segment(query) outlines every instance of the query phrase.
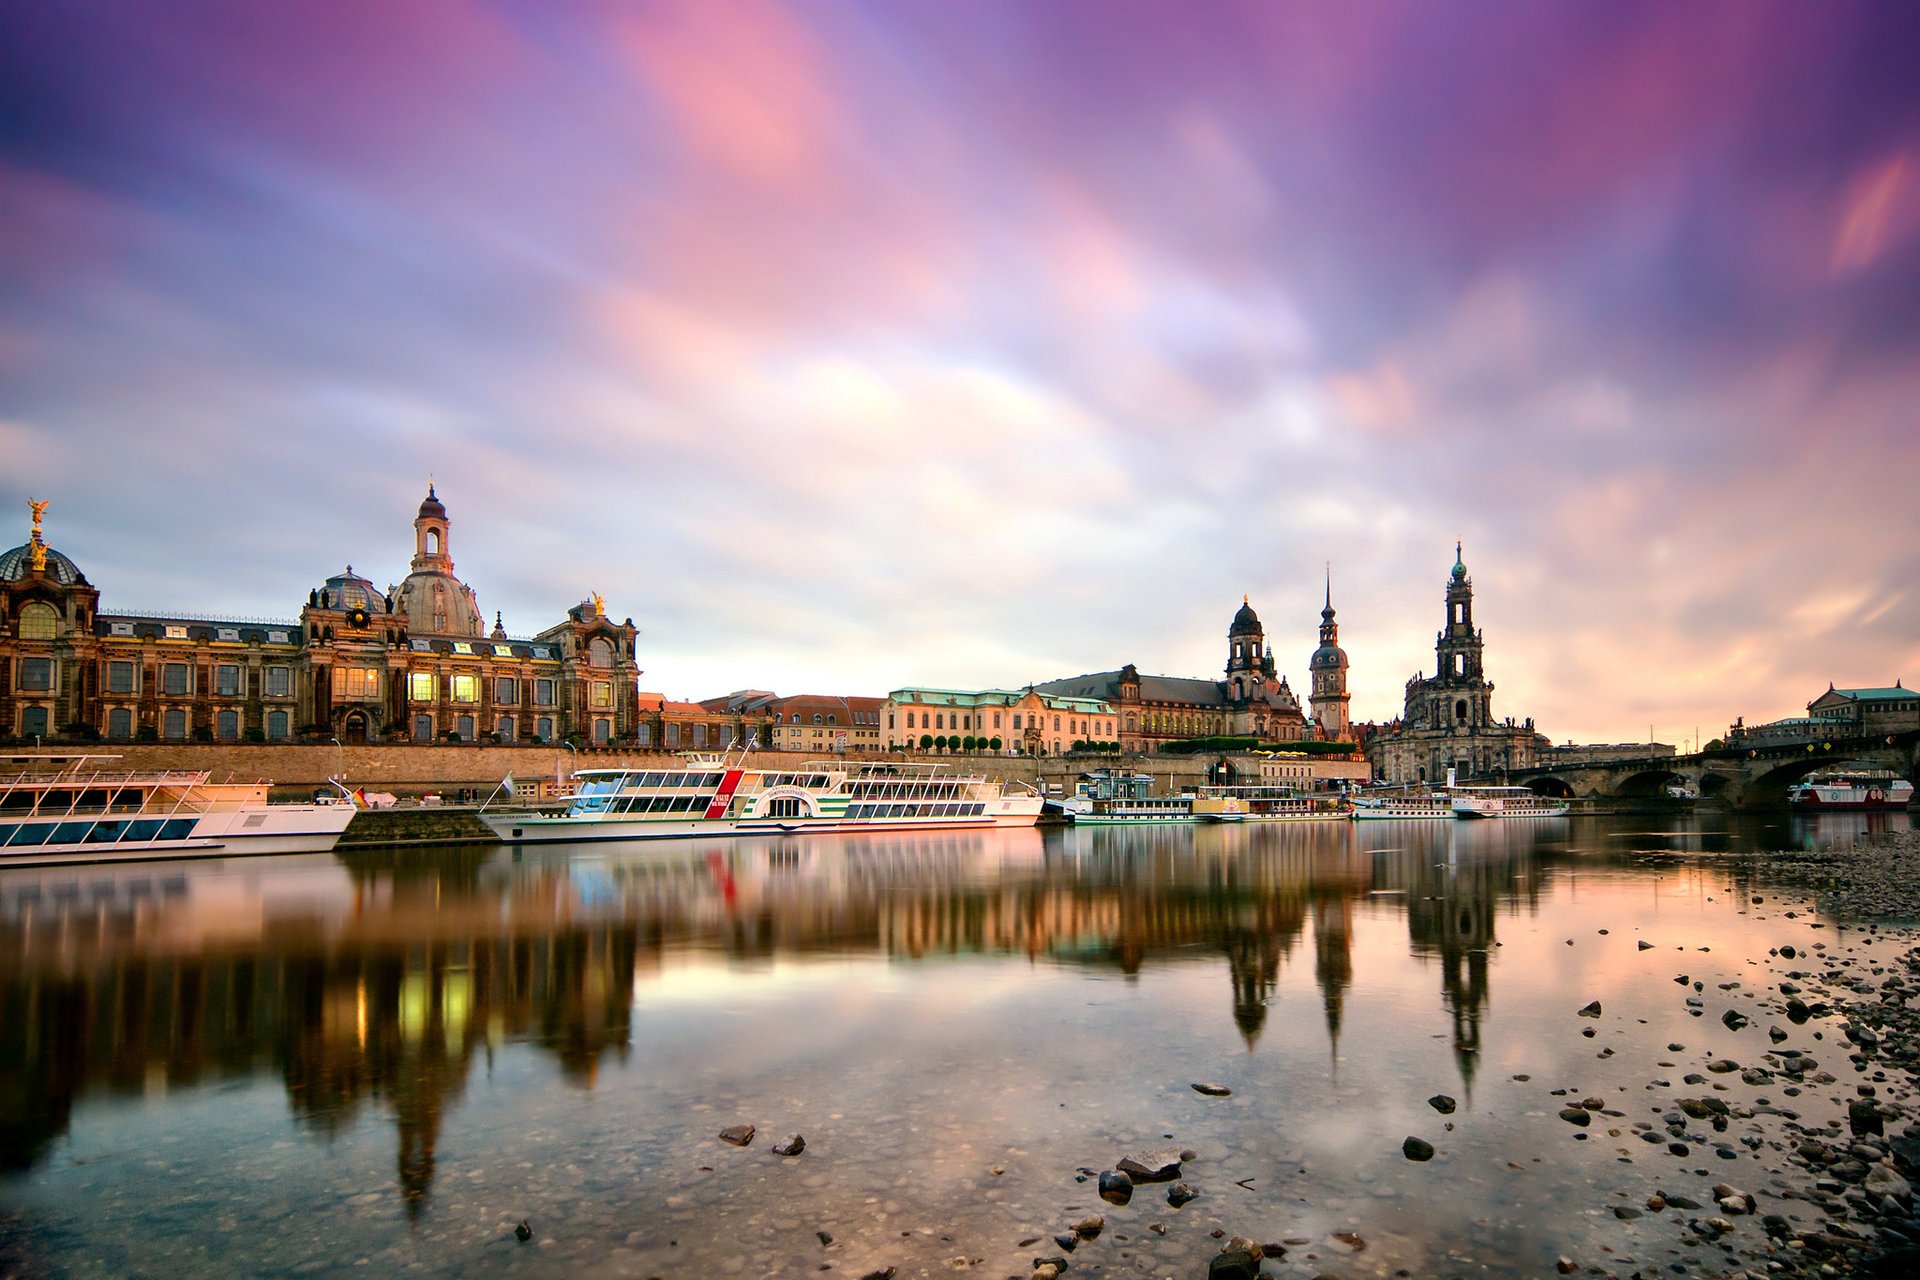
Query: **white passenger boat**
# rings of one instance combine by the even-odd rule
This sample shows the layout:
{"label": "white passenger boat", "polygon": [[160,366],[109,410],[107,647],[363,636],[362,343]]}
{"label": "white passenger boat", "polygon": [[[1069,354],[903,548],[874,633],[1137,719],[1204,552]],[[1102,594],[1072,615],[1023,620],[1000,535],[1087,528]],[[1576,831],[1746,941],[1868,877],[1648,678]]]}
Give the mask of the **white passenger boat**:
{"label": "white passenger boat", "polygon": [[1480,786],[1453,786],[1448,789],[1453,814],[1458,817],[1481,818],[1561,817],[1568,813],[1570,807],[1565,800],[1539,795],[1524,787]]}
{"label": "white passenger boat", "polygon": [[678,765],[658,768],[580,770],[573,775],[577,791],[561,811],[482,811],[478,816],[500,839],[514,843],[597,840],[635,840],[826,831],[959,829],[1033,826],[1042,810],[1042,794],[1022,783],[1006,785],[975,775],[955,775],[938,764],[812,762],[793,769],[753,766],[747,756],[689,752]]}
{"label": "white passenger boat", "polygon": [[0,755],[0,865],[75,863],[189,857],[321,852],[331,850],[357,811],[352,802],[268,804],[269,781],[212,783],[205,771],[123,770],[111,766],[118,757],[107,755]]}
{"label": "white passenger boat", "polygon": [[1452,820],[1455,815],[1451,797],[1444,791],[1418,791],[1414,792],[1393,792],[1356,795],[1352,802],[1351,819],[1364,821],[1385,820],[1405,821],[1412,820]]}

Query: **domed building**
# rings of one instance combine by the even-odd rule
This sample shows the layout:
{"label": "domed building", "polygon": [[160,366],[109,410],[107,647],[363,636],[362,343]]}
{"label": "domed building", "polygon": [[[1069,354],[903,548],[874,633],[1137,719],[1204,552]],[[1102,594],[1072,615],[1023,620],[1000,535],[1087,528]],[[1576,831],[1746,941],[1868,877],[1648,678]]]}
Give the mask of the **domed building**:
{"label": "domed building", "polygon": [[1243,595],[1243,604],[1231,619],[1227,635],[1228,655],[1224,680],[1141,675],[1135,665],[1033,685],[1040,694],[1101,700],[1118,709],[1121,744],[1125,751],[1151,751],[1161,743],[1216,736],[1251,736],[1270,741],[1299,741],[1313,733],[1285,677],[1279,675],[1257,614]]}
{"label": "domed building", "polygon": [[396,612],[405,616],[407,629],[416,635],[453,635],[478,638],[483,632],[483,618],[474,591],[454,576],[449,544],[450,520],[431,483],[427,495],[420,505],[415,522],[415,550],[408,577],[391,592]]}
{"label": "domed building", "polygon": [[75,712],[68,688],[78,684],[95,651],[92,629],[99,595],[72,559],[44,543],[42,525],[45,502],[31,502],[32,524],[29,540],[0,555],[0,736],[35,742],[64,732],[74,721]]}
{"label": "domed building", "polygon": [[573,737],[584,744],[634,742],[641,726],[633,621],[612,622],[597,595],[570,609],[562,621],[528,638],[511,638],[497,614],[489,632],[473,591],[453,575],[447,510],[431,485],[416,514],[414,555],[405,582],[385,593],[349,565],[310,591],[296,621],[98,612],[99,593],[70,558],[45,545],[37,502],[30,540],[0,556],[0,741],[55,737],[76,741],[370,741],[550,743]]}

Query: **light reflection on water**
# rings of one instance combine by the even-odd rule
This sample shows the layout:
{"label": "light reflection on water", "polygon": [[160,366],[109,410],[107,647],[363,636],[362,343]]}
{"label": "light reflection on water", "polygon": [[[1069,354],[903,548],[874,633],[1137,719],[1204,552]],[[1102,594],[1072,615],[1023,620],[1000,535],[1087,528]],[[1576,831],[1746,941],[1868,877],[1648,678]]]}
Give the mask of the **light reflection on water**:
{"label": "light reflection on water", "polygon": [[[1847,844],[1905,815],[1756,823],[1611,821],[1291,824],[704,841],[635,848],[458,849],[0,872],[0,1268],[65,1274],[528,1270],[644,1275],[843,1273],[1024,1275],[1054,1233],[1099,1209],[1110,1229],[1075,1255],[1077,1274],[1203,1274],[1213,1231],[1302,1240],[1274,1274],[1538,1274],[1560,1254],[1666,1263],[1679,1247],[1672,1224],[1615,1222],[1608,1211],[1661,1185],[1767,1177],[1750,1159],[1652,1162],[1642,1143],[1574,1140],[1550,1089],[1605,1094],[1632,1119],[1648,1112],[1647,1081],[1677,1077],[1705,1052],[1763,1052],[1686,1009],[1674,973],[1762,986],[1768,947],[1816,923],[1760,914],[1726,869],[1670,855]],[[1200,1199],[1176,1212],[1149,1186],[1126,1208],[1102,1207],[1076,1171],[1106,1167],[1131,1146],[1188,1146]],[[1593,998],[1611,1015],[1589,1040],[1571,1011]],[[745,1121],[761,1131],[745,1151],[717,1143],[719,1129]],[[768,1148],[791,1131],[807,1135],[807,1153],[784,1161]],[[1431,1165],[1401,1158],[1409,1133],[1441,1149]],[[1192,1081],[1229,1084],[1232,1098],[1200,1098]],[[1369,1241],[1360,1255],[1328,1236],[1345,1228]],[[1436,1092],[1460,1098],[1450,1119],[1425,1104]]]}

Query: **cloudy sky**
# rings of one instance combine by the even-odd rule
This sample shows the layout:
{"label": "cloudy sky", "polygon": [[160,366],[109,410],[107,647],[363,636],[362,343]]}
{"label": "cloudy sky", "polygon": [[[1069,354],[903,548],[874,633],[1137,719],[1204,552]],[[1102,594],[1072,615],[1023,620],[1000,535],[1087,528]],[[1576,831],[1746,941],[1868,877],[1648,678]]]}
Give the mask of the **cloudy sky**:
{"label": "cloudy sky", "polygon": [[62,1],[0,10],[0,519],[26,531],[26,497],[49,498],[48,533],[118,608],[285,617],[345,562],[384,585],[405,576],[414,511],[431,474],[450,510],[457,568],[515,635],[536,632],[593,589],[643,629],[642,684],[684,698],[741,688],[880,694],[899,684],[1005,685],[1121,665],[1183,676],[1217,672],[1233,610],[1249,594],[1296,689],[1302,686],[1329,562],[1358,718],[1390,718],[1431,652],[1456,537],[1465,542],[1499,715],[1531,716],[1556,740],[1676,740],[1794,711],[1825,686],[1920,680],[1920,76],[1920,7],[1890,3],[932,3],[159,2]]}

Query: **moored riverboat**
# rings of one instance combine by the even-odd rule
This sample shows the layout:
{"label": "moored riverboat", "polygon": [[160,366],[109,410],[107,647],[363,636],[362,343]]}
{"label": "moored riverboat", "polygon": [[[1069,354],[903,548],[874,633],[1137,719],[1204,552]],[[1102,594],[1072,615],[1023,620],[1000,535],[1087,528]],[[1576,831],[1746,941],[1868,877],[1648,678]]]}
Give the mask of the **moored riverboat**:
{"label": "moored riverboat", "polygon": [[927,830],[1033,826],[1041,813],[1042,794],[1022,783],[1002,784],[977,775],[952,774],[939,764],[811,762],[794,769],[754,767],[747,756],[689,752],[678,765],[657,768],[580,770],[573,775],[575,793],[561,811],[483,811],[477,816],[498,838],[514,843],[601,840],[648,840],[723,835],[772,835],[814,831]]}
{"label": "moored riverboat", "polygon": [[268,803],[269,781],[213,783],[206,771],[124,770],[112,766],[118,757],[107,755],[0,755],[0,865],[106,862],[182,857],[233,856],[331,851],[358,809],[342,787],[342,803]]}
{"label": "moored riverboat", "polygon": [[1797,810],[1860,810],[1875,811],[1904,810],[1913,802],[1914,788],[1911,782],[1887,772],[1813,775],[1789,788],[1787,794],[1788,805]]}
{"label": "moored riverboat", "polygon": [[1566,816],[1571,806],[1564,800],[1539,795],[1524,787],[1480,786],[1456,786],[1448,787],[1448,795],[1454,816],[1466,818],[1549,818]]}
{"label": "moored riverboat", "polygon": [[1392,820],[1397,821],[1452,820],[1455,816],[1450,796],[1440,791],[1392,791],[1361,794],[1353,798],[1349,815],[1353,820],[1366,821]]}
{"label": "moored riverboat", "polygon": [[1347,817],[1348,805],[1342,797],[1331,794],[1313,794],[1290,787],[1270,784],[1200,786],[1194,793],[1194,807],[1202,820],[1218,820],[1216,814],[1232,815],[1230,820],[1251,822],[1339,820]]}

